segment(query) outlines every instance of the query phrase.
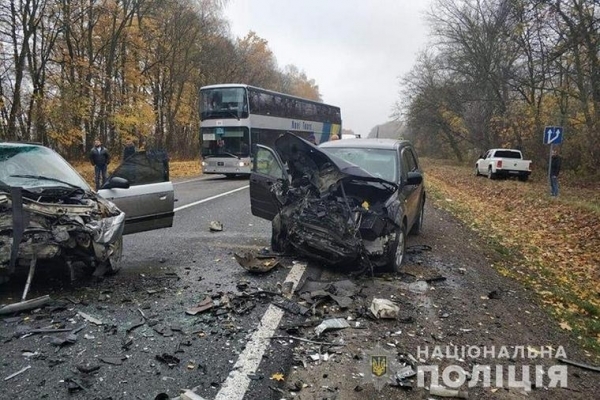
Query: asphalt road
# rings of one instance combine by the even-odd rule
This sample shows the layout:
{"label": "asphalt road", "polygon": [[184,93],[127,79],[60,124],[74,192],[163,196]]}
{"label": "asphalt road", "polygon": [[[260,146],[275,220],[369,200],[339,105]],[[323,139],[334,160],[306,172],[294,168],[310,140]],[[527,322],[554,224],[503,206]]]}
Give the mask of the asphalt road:
{"label": "asphalt road", "polygon": [[[252,216],[250,211],[247,179],[226,179],[217,176],[186,179],[175,183],[176,210],[173,228],[130,235],[124,238],[124,257],[121,271],[114,276],[98,280],[78,270],[78,280],[71,284],[65,266],[53,265],[38,269],[29,298],[50,294],[56,301],[53,307],[7,320],[0,324],[3,351],[0,375],[3,379],[28,366],[32,367],[4,383],[6,398],[34,399],[43,398],[153,399],[162,393],[174,398],[183,389],[195,389],[205,399],[280,398],[270,387],[278,384],[269,379],[274,373],[287,371],[291,362],[291,350],[272,352],[263,337],[273,336],[278,325],[290,322],[277,307],[271,306],[272,295],[240,297],[241,290],[274,292],[292,274],[296,282],[303,276],[318,274],[318,270],[300,264],[292,268],[291,262],[264,275],[250,274],[237,263],[233,256],[234,252],[258,251],[270,245],[270,223]],[[76,342],[56,346],[51,343],[58,334],[36,334],[24,338],[18,334],[20,329],[51,327],[71,328],[81,325],[86,327],[78,333]],[[2,287],[0,304],[18,301],[25,279],[24,273]],[[211,311],[187,316],[185,310],[200,303],[208,295],[216,305]],[[210,232],[209,223],[216,220],[223,224],[223,232]],[[102,325],[85,322],[79,311],[101,320]],[[99,369],[90,373],[81,371],[98,365]]]}
{"label": "asphalt road", "polygon": [[[179,396],[182,389],[194,389],[204,400],[267,400],[293,397],[291,391],[300,382],[302,390],[294,395],[301,399],[401,399],[428,398],[428,389],[420,388],[411,391],[391,386],[376,390],[364,368],[370,366],[364,352],[380,342],[400,354],[418,354],[420,347],[515,347],[564,346],[569,359],[597,365],[566,330],[562,330],[529,290],[498,273],[493,266],[502,256],[480,240],[475,233],[429,202],[423,234],[407,238],[414,251],[408,255],[400,275],[363,276],[352,280],[360,289],[347,310],[326,301],[314,309],[317,320],[335,317],[349,319],[354,327],[326,333],[320,339],[336,346],[305,342],[293,345],[287,335],[314,339],[314,326],[284,329],[302,321],[293,312],[285,312],[272,304],[282,298],[274,294],[288,282],[294,284],[307,277],[338,281],[348,278],[347,272],[286,259],[274,270],[262,275],[250,274],[235,261],[234,253],[257,252],[270,246],[270,223],[251,216],[246,179],[232,180],[219,177],[205,177],[176,181],[176,210],[173,228],[125,236],[123,267],[117,275],[98,279],[78,269],[76,282],[71,282],[65,265],[39,265],[29,298],[49,294],[54,302],[40,309],[0,318],[0,399],[163,399]],[[489,399],[544,398],[590,399],[600,390],[596,372],[569,366],[567,388],[536,386],[535,390],[523,392],[516,387],[490,388],[477,381],[469,397]],[[419,365],[458,363],[470,372],[473,363],[496,366],[541,366],[546,371],[557,363],[554,358],[532,359],[512,354],[512,358],[468,358],[458,360],[424,356]],[[366,312],[373,298],[390,298],[401,306],[399,319],[376,320]],[[0,289],[0,305],[19,301],[26,277],[26,270]],[[213,307],[193,316],[185,311],[209,298]],[[221,221],[223,232],[209,232],[210,221]],[[328,361],[313,361],[314,354],[332,354]],[[39,328],[69,332],[31,332]],[[282,382],[270,378],[279,373],[286,378]]]}

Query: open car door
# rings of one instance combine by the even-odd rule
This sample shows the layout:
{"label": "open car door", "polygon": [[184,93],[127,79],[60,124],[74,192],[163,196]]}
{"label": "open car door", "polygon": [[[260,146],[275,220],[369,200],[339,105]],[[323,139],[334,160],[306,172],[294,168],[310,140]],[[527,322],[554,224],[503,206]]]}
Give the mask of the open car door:
{"label": "open car door", "polygon": [[250,183],[249,187],[251,204],[251,212],[255,216],[269,220],[272,220],[279,211],[279,206],[275,197],[271,190],[272,185],[276,182],[284,180],[288,180],[288,175],[280,156],[272,149],[262,145],[257,145],[257,150],[254,159],[252,171],[250,177]]}
{"label": "open car door", "polygon": [[174,188],[169,179],[168,159],[165,152],[150,152],[142,151],[134,154],[125,160],[111,175],[105,184],[98,192],[101,196],[115,203],[126,215],[124,234],[128,234],[170,227],[173,223],[174,209]]}

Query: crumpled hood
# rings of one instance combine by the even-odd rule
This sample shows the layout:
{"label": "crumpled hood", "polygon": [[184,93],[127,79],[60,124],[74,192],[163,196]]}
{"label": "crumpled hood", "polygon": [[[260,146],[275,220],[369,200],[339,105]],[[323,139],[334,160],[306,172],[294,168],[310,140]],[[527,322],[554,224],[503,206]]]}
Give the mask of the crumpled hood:
{"label": "crumpled hood", "polygon": [[292,174],[292,178],[302,176],[307,176],[312,184],[316,187],[321,194],[327,193],[334,184],[340,181],[351,181],[355,180],[360,181],[377,183],[377,187],[390,194],[397,190],[397,185],[393,183],[374,176],[358,166],[333,155],[328,154],[309,142],[299,137],[292,133],[288,132],[275,141],[275,148],[282,158],[284,162],[288,163],[289,172]]}

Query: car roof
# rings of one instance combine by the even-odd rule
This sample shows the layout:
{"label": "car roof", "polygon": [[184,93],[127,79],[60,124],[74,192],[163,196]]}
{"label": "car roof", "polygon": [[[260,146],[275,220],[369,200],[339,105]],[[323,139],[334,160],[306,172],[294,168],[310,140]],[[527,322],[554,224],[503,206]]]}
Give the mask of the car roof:
{"label": "car roof", "polygon": [[318,146],[323,148],[330,147],[341,147],[345,148],[349,147],[358,148],[391,149],[395,149],[406,145],[410,145],[410,142],[406,140],[402,140],[379,138],[358,138],[354,139],[345,139],[323,142]]}

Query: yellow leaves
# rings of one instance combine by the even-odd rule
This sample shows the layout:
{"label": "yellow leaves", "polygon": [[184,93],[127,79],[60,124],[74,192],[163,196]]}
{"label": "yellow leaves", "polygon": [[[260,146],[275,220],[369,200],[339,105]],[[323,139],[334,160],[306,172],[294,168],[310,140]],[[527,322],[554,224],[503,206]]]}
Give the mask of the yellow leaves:
{"label": "yellow leaves", "polygon": [[[501,255],[509,257],[505,263],[498,263],[494,266],[500,273],[514,278],[527,285],[541,295],[543,303],[552,308],[555,315],[564,315],[571,323],[562,322],[561,328],[569,331],[576,328],[585,332],[581,324],[600,307],[600,280],[598,274],[600,239],[600,217],[598,213],[563,200],[552,202],[547,198],[547,185],[545,181],[524,184],[514,181],[490,181],[486,179],[473,177],[471,168],[451,166],[446,162],[439,162],[425,159],[424,164],[427,179],[426,184],[432,199],[438,206],[449,211],[471,227]],[[596,196],[578,188],[569,188],[569,197],[591,199]],[[596,341],[596,331],[590,330],[591,339]],[[515,261],[511,256],[517,256],[519,261]],[[452,202],[444,201],[451,198]]]}
{"label": "yellow leaves", "polygon": [[559,325],[563,330],[572,331],[572,327],[566,322],[562,321]]}
{"label": "yellow leaves", "polygon": [[284,376],[283,374],[278,372],[273,374],[270,379],[272,380],[279,381],[284,381]]}

